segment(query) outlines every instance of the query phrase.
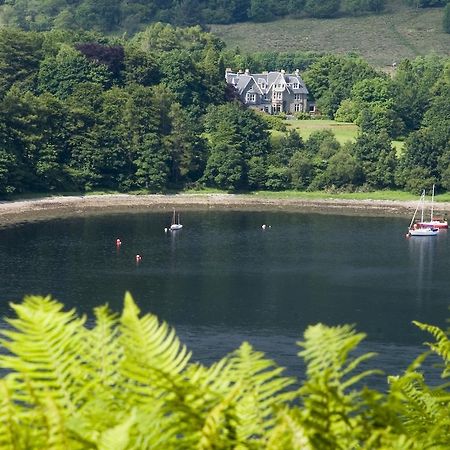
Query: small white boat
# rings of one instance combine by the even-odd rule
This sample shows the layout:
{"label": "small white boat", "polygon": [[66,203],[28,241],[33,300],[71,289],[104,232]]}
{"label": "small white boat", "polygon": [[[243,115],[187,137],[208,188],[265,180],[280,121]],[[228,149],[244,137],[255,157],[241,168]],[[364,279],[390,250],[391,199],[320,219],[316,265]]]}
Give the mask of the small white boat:
{"label": "small white boat", "polygon": [[[424,222],[424,211],[425,193],[424,189],[421,196],[417,206],[410,224],[408,230],[407,236],[415,236],[420,237],[437,236],[439,229],[434,227],[421,227],[420,224]],[[415,220],[419,207],[421,207],[421,218],[420,222],[416,223]]]}
{"label": "small white boat", "polygon": [[439,230],[436,228],[420,228],[414,229],[414,228],[409,230],[409,236],[420,236],[424,237],[429,236],[435,236],[438,234]]}
{"label": "small white boat", "polygon": [[182,229],[183,225],[180,223],[180,219],[179,214],[177,215],[174,209],[173,213],[172,222],[169,229],[172,231]]}

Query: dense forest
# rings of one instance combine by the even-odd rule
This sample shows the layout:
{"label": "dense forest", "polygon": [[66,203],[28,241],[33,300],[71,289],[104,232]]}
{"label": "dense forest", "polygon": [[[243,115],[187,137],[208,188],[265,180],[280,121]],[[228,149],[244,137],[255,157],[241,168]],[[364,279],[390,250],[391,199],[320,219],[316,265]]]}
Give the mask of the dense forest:
{"label": "dense forest", "polygon": [[[160,21],[180,26],[190,26],[200,24],[225,24],[249,21],[258,22],[266,22],[285,17],[299,18],[303,17],[326,18],[349,15],[380,14],[390,2],[383,0],[216,0],[41,0],[4,0],[0,6],[0,17],[3,23],[9,26],[17,26],[24,30],[37,31],[49,30],[53,28],[94,30],[108,33],[113,32],[124,32],[133,33],[152,23]],[[448,0],[402,0],[406,4],[417,8],[444,7]]]}
{"label": "dense forest", "polygon": [[[272,190],[295,189],[364,189],[403,188],[413,191],[436,184],[450,190],[450,59],[435,56],[404,61],[398,64],[393,77],[377,71],[359,57],[302,53],[278,54],[263,52],[249,56],[225,48],[222,42],[199,27],[181,28],[157,23],[129,38],[108,37],[92,32],[55,30],[38,32],[5,28],[0,31],[0,191],[1,195],[34,191],[82,191],[98,189],[157,192],[190,187],[210,186],[230,190],[268,189]],[[240,104],[233,89],[225,84],[224,68],[265,70],[301,68],[304,79],[323,116],[357,123],[361,131],[355,143],[339,144],[330,131],[316,132],[305,141],[294,131],[284,132],[279,139],[272,139],[270,129],[284,130],[283,118],[262,115]],[[405,139],[404,149],[399,155],[390,144],[393,138]]]}

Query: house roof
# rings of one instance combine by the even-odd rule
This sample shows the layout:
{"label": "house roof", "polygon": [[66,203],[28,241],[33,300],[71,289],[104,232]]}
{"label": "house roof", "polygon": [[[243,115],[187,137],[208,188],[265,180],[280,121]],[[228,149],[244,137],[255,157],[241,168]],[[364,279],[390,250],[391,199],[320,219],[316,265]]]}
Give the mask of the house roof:
{"label": "house roof", "polygon": [[[279,79],[281,82],[289,92],[296,93],[308,94],[307,88],[298,71],[293,74],[287,74],[283,71],[273,71],[269,72],[252,74],[247,71],[244,73],[235,73],[227,71],[225,75],[227,83],[234,85],[240,95],[246,88],[250,82],[252,85],[253,93],[258,91],[264,94],[270,91]],[[265,83],[265,87],[261,87],[263,82]],[[297,83],[298,87],[294,88]]]}

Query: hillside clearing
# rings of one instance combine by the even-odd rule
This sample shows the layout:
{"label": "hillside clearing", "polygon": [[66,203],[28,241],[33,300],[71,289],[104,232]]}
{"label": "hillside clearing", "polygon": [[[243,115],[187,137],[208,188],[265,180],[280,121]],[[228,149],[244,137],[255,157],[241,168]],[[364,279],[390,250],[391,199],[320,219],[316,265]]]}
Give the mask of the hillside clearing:
{"label": "hillside clearing", "polygon": [[[361,56],[374,66],[388,68],[402,59],[435,54],[450,57],[450,35],[442,31],[443,8],[429,8],[427,9],[401,9],[375,16],[355,17],[346,17],[334,19],[288,19],[265,23],[244,23],[229,25],[211,25],[211,31],[225,42],[228,48],[238,47],[243,52],[271,51],[279,52],[309,51],[345,54],[353,53]],[[268,68],[274,70],[278,68]]]}

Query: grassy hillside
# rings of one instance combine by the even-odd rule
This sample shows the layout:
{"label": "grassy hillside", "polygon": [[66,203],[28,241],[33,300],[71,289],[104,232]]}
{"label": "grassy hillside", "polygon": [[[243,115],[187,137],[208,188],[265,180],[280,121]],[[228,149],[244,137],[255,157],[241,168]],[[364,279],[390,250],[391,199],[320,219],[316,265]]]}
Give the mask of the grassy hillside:
{"label": "grassy hillside", "polygon": [[230,25],[211,25],[211,31],[218,36],[231,48],[237,46],[243,51],[312,51],[346,54],[352,52],[360,55],[377,67],[389,67],[394,63],[406,58],[412,58],[422,55],[436,54],[450,56],[450,35],[442,31],[443,8],[425,9],[417,9],[406,8],[394,2],[383,15],[360,17],[347,17],[335,19],[312,19],[284,20],[262,24],[246,23]]}

